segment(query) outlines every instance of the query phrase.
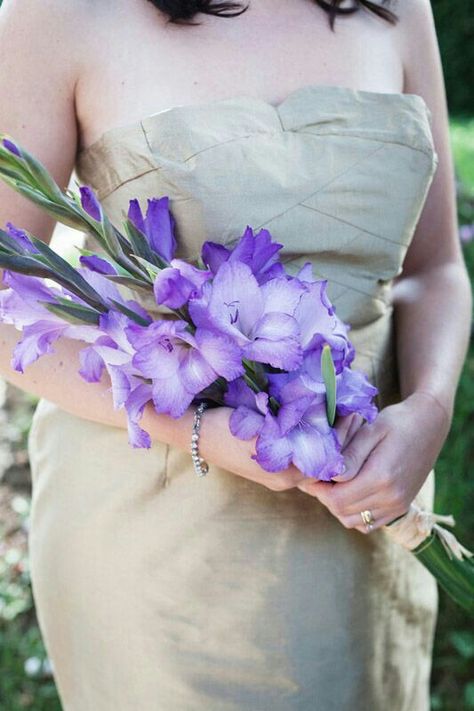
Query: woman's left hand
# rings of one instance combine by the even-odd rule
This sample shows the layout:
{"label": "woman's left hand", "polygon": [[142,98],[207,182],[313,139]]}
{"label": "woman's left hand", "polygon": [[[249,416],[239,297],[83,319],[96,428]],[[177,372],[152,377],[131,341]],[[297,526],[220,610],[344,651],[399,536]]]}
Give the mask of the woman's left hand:
{"label": "woman's left hand", "polygon": [[401,402],[383,409],[372,424],[357,422],[355,433],[354,421],[343,424],[343,453],[347,471],[330,482],[323,482],[307,479],[297,485],[301,490],[319,499],[346,528],[354,528],[365,534],[369,531],[362,521],[361,511],[370,511],[374,520],[373,529],[379,528],[405,513],[418,493],[434,464],[449,431],[450,421],[443,409],[433,397],[419,391]]}

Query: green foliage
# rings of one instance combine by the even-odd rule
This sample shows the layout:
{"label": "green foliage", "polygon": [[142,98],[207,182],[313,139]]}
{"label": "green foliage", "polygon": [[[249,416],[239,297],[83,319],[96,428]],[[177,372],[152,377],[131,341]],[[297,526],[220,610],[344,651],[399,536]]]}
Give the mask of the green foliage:
{"label": "green foliage", "polygon": [[474,12],[471,0],[432,0],[432,4],[437,34],[441,52],[450,114],[474,114],[474,93],[472,87],[472,80],[474,61]]}
{"label": "green foliage", "polygon": [[[471,343],[457,392],[454,416],[450,433],[436,465],[436,511],[443,513],[452,513],[457,521],[456,534],[471,550],[474,546],[474,481],[471,464],[474,459],[474,343]],[[474,631],[468,616],[440,590],[440,608],[433,662],[432,711],[470,711],[474,709]],[[458,183],[458,209],[460,224],[474,224],[474,119],[463,120],[457,119],[451,122],[451,135],[457,175],[463,181]],[[464,246],[465,261],[474,283],[474,240]]]}
{"label": "green foliage", "polygon": [[[18,547],[9,545],[0,547],[0,706],[3,711],[23,711],[28,708],[34,711],[61,711],[49,662],[35,617],[26,547],[19,543]],[[29,500],[18,496],[13,501],[13,505],[21,520],[26,523],[29,512]],[[0,531],[1,536],[6,532]]]}

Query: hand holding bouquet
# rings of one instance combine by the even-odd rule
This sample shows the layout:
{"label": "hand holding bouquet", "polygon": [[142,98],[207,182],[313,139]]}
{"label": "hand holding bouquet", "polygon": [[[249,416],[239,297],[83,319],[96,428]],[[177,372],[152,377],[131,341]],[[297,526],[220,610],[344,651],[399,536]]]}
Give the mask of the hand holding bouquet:
{"label": "hand holding bouquet", "polygon": [[[130,201],[122,232],[112,225],[90,187],[80,187],[80,195],[61,191],[44,168],[31,154],[6,137],[0,147],[0,173],[5,181],[62,222],[91,234],[102,247],[102,255],[82,250],[81,266],[75,269],[41,241],[9,223],[0,232],[0,262],[8,288],[0,293],[0,319],[22,330],[22,337],[14,351],[12,365],[19,372],[52,349],[54,341],[63,336],[83,341],[80,373],[87,382],[99,382],[105,368],[110,378],[114,407],[126,409],[130,445],[137,447],[151,447],[150,435],[139,426],[145,404],[152,402],[155,410],[179,419],[191,403],[205,402],[234,408],[229,423],[233,436],[248,440],[256,438],[254,458],[265,471],[278,472],[293,464],[306,476],[327,482],[344,472],[344,460],[334,426],[335,416],[357,413],[372,423],[378,411],[372,401],[377,391],[364,374],[351,368],[355,353],[348,336],[349,327],[338,318],[326,292],[326,282],[313,278],[309,262],[294,277],[287,274],[277,254],[283,245],[274,242],[266,229],[255,234],[249,226],[233,248],[205,241],[199,262],[194,264],[175,258],[174,219],[168,208],[168,197],[150,198],[145,215],[136,199]],[[122,288],[151,295],[164,313],[157,319],[136,300],[127,296]],[[474,569],[464,548],[460,561],[467,572],[461,598],[473,592]]]}

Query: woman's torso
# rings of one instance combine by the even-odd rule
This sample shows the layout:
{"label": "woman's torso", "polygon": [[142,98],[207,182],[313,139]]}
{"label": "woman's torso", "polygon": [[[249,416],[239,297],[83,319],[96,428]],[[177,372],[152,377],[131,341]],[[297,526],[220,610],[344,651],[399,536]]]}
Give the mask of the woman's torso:
{"label": "woman's torso", "polygon": [[237,95],[251,95],[276,105],[298,88],[309,84],[336,85],[377,92],[402,92],[404,73],[401,36],[403,27],[385,22],[366,11],[337,17],[334,33],[329,27],[327,14],[311,0],[255,0],[242,15],[229,19],[198,14],[195,19],[202,24],[194,26],[166,25],[165,18],[148,0],[122,0],[114,4],[103,3],[90,8],[88,31],[84,33],[82,68],[76,87],[76,104],[80,149],[89,146],[110,128],[128,124],[156,112],[178,105],[196,104]]}

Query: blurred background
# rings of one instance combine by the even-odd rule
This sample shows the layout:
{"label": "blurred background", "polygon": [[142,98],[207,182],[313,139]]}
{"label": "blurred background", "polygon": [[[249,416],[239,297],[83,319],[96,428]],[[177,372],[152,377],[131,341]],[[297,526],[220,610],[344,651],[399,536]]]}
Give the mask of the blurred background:
{"label": "blurred background", "polygon": [[[31,489],[26,444],[32,413],[36,404],[34,399],[0,380],[0,711],[61,711],[52,676],[52,669],[42,642],[35,615],[28,568],[27,541]],[[450,134],[456,170],[456,186],[461,240],[470,273],[474,278],[474,3],[470,0],[431,0],[441,49],[450,113]],[[455,514],[458,538],[470,547],[474,547],[474,475],[468,470],[474,457],[474,349],[472,343],[458,390],[453,426],[437,465],[437,512]],[[441,593],[433,667],[431,706],[434,711],[466,711],[474,709],[474,629],[471,621]],[[80,244],[81,235],[58,226],[53,237],[53,246],[73,261],[78,257],[73,244]]]}

